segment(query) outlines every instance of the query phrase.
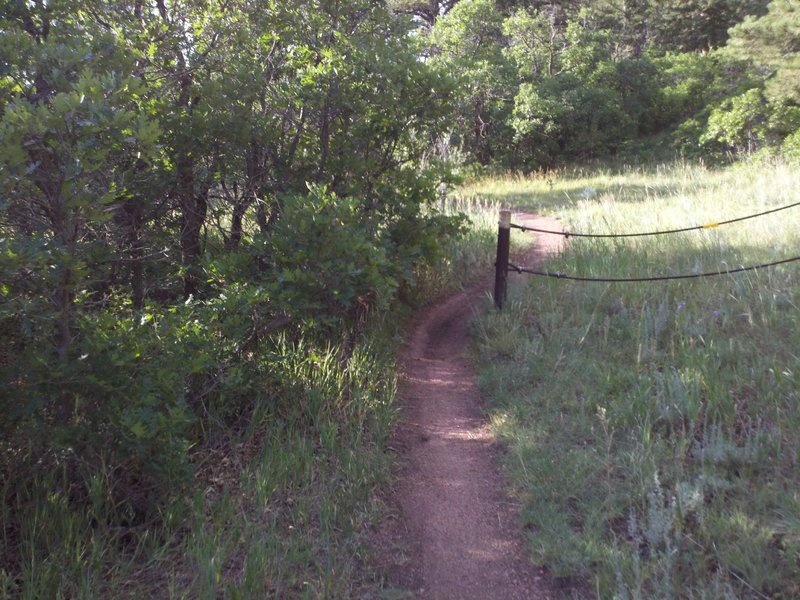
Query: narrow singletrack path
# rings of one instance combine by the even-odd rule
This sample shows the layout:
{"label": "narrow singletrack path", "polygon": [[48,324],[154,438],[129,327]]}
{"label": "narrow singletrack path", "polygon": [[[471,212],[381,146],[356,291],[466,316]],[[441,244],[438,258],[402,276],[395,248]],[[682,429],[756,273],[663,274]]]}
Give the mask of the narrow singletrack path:
{"label": "narrow singletrack path", "polygon": [[[393,587],[410,591],[415,597],[433,600],[545,599],[555,597],[544,572],[531,564],[516,506],[505,492],[507,486],[497,455],[499,450],[484,417],[474,371],[465,354],[468,343],[468,324],[482,302],[486,301],[489,280],[455,295],[422,315],[413,329],[401,356],[402,378],[401,388],[404,416],[394,440],[399,452],[399,475],[394,494],[397,521],[392,525],[395,548],[402,548],[403,559],[389,566],[389,582]],[[537,235],[534,245],[517,258],[537,267],[547,256],[560,250],[563,238],[553,235]],[[541,228],[561,228],[554,219],[515,213],[513,222]],[[520,246],[520,233],[512,237],[512,248]]]}

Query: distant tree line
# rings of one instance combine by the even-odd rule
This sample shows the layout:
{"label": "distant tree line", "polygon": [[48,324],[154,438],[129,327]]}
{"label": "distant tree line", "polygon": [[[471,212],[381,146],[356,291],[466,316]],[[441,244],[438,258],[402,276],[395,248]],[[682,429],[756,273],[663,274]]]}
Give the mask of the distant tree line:
{"label": "distant tree line", "polygon": [[418,15],[429,44],[430,62],[457,79],[455,116],[446,146],[447,156],[467,164],[495,165],[505,169],[537,169],[577,160],[613,154],[639,140],[659,134],[678,151],[694,155],[735,154],[784,145],[786,151],[797,154],[800,123],[798,56],[800,41],[800,6],[792,1],[668,0],[594,0],[519,2],[512,0],[461,0],[455,3],[395,0],[395,9]]}

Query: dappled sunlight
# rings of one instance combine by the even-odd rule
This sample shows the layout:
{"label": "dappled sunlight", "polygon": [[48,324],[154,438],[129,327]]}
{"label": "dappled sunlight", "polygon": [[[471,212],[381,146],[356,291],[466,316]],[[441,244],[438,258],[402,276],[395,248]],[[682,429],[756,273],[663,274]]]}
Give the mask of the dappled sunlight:
{"label": "dappled sunlight", "polygon": [[426,424],[422,426],[431,441],[440,440],[451,441],[449,440],[471,442],[491,442],[495,440],[490,428],[481,421],[474,419],[449,419],[443,423],[434,423]]}
{"label": "dappled sunlight", "polygon": [[488,427],[482,427],[476,428],[463,429],[434,431],[434,435],[438,435],[447,440],[471,441],[486,442],[490,442],[494,441],[494,437],[491,431]]}

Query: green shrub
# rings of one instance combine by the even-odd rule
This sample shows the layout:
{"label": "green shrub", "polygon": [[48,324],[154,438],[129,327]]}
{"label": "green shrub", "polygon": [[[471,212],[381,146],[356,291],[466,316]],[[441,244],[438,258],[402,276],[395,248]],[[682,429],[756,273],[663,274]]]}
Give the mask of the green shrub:
{"label": "green shrub", "polygon": [[787,157],[794,160],[800,160],[800,129],[787,136],[782,145],[782,150]]}
{"label": "green shrub", "polygon": [[712,110],[708,120],[708,125],[706,131],[700,139],[701,142],[715,141],[724,143],[733,150],[751,152],[756,151],[765,140],[767,132],[767,123],[768,115],[766,101],[760,88],[753,88],[742,94],[724,101],[719,107]]}
{"label": "green shrub", "polygon": [[396,267],[389,260],[386,242],[379,234],[375,225],[367,220],[355,199],[338,197],[323,188],[312,188],[308,195],[291,197],[286,202],[282,216],[266,242],[271,260],[272,282],[269,286],[273,299],[285,313],[296,318],[310,318],[324,325],[332,325],[344,318],[373,307],[386,307],[391,301],[398,286]]}
{"label": "green shrub", "polygon": [[704,108],[710,99],[715,79],[718,74],[718,68],[714,59],[709,54],[687,53],[668,53],[661,57],[655,58],[653,62],[657,72],[657,85],[656,104],[654,114],[660,127],[669,126],[683,121],[693,116]]}

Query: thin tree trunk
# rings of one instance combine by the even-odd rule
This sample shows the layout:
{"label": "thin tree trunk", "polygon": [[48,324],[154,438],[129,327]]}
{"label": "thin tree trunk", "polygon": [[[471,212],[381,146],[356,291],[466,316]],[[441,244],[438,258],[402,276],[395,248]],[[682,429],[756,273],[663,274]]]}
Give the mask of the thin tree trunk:
{"label": "thin tree trunk", "polygon": [[321,116],[320,131],[320,156],[317,177],[317,182],[322,182],[325,172],[329,153],[330,135],[330,107],[331,87],[329,86],[325,99]]}
{"label": "thin tree trunk", "polygon": [[481,165],[488,165],[491,159],[491,150],[485,136],[485,130],[488,125],[482,118],[483,100],[479,97],[474,104],[474,135],[476,151],[476,156]]}
{"label": "thin tree trunk", "polygon": [[248,193],[248,195],[236,201],[233,208],[231,228],[229,240],[229,250],[237,250],[243,237],[243,220],[247,210],[255,198]]}
{"label": "thin tree trunk", "polygon": [[131,294],[132,304],[135,309],[141,309],[144,305],[144,250],[141,238],[142,210],[139,198],[126,201],[125,210],[127,221],[127,239],[129,256],[131,283]]}
{"label": "thin tree trunk", "polygon": [[[182,214],[181,220],[180,243],[185,298],[198,295],[201,279],[199,271],[199,260],[202,252],[201,233],[207,214],[207,190],[197,191],[194,178],[195,160],[191,153],[189,141],[185,139],[183,145],[176,150],[176,169],[178,189],[177,193]],[[179,68],[178,76],[180,88],[177,106],[185,108],[191,113],[199,98],[191,99],[192,74],[187,68],[186,61],[181,50],[177,50],[176,55]]]}
{"label": "thin tree trunk", "polygon": [[68,267],[62,267],[58,282],[58,289],[55,295],[55,302],[58,313],[56,343],[56,347],[59,359],[62,365],[67,363],[72,338],[71,335],[71,330],[73,303],[73,293],[71,288],[72,270]]}
{"label": "thin tree trunk", "polygon": [[185,298],[192,296],[197,297],[201,280],[199,269],[199,261],[202,253],[201,232],[207,213],[207,196],[204,192],[197,193],[195,188],[193,171],[194,161],[190,156],[183,154],[177,160],[178,190],[182,215],[180,238],[180,245],[183,269],[184,293]]}

